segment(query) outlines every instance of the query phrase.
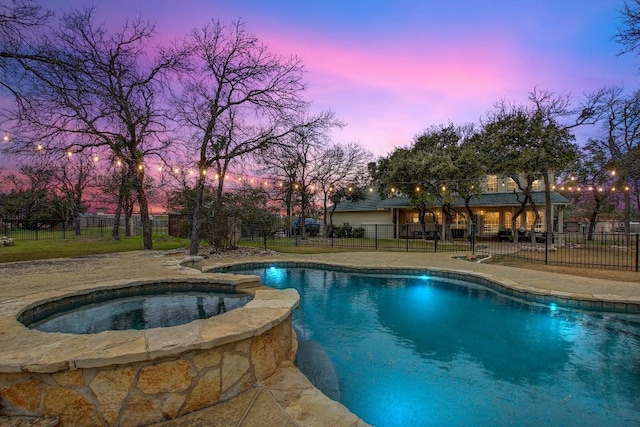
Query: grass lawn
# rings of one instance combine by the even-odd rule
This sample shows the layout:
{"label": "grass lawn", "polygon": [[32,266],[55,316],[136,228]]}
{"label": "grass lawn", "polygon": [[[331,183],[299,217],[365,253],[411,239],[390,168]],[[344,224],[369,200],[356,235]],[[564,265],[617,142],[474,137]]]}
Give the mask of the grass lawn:
{"label": "grass lawn", "polygon": [[[121,237],[119,241],[114,241],[109,238],[83,238],[64,240],[57,239],[53,240],[16,240],[16,246],[0,246],[0,263],[7,262],[73,257],[107,253],[143,250],[142,235],[134,237]],[[177,238],[166,235],[153,235],[153,250],[165,250],[188,247],[188,240]]]}

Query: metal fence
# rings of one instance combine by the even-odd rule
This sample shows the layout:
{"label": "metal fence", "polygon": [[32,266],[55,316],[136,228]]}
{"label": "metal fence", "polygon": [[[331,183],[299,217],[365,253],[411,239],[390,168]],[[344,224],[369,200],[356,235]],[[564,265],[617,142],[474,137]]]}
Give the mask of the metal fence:
{"label": "metal fence", "polygon": [[[0,220],[0,236],[4,236],[18,240],[61,240],[83,238],[110,238],[116,220],[112,217],[102,216],[84,216],[79,218],[80,234],[76,234],[76,226],[75,222],[71,224],[62,221],[43,218],[22,219],[4,218]],[[152,220],[152,233],[168,235],[168,222],[165,217]],[[135,217],[131,219],[130,232],[132,236],[142,235],[142,226],[140,218]],[[126,234],[124,219],[120,219],[119,232],[122,237]]]}
{"label": "metal fence", "polygon": [[639,271],[639,234],[626,235],[622,233],[555,233],[547,240],[544,233],[535,233],[533,237],[526,236],[516,243],[506,234],[475,236],[470,230],[453,228],[444,236],[441,229],[430,225],[424,226],[413,224],[402,226],[375,224],[335,226],[332,232],[325,232],[322,227],[309,230],[305,236],[301,236],[298,229],[264,233],[258,228],[247,224],[242,227],[241,242],[276,250],[286,247],[305,247],[381,251],[428,252],[456,252],[467,254],[494,256],[552,265]]}

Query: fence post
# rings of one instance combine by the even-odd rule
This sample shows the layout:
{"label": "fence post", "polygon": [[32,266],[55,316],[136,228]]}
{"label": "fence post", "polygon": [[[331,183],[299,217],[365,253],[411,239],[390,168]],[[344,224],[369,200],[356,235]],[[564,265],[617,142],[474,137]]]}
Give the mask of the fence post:
{"label": "fence post", "polygon": [[[435,224],[434,233],[434,253],[437,253],[438,249],[439,232],[438,223]],[[444,232],[444,227],[443,230]]]}
{"label": "fence post", "polygon": [[407,226],[406,242],[406,252],[410,251],[409,250],[409,230]]}
{"label": "fence post", "polygon": [[[545,231],[544,236],[545,234],[545,265],[548,265],[548,250],[549,250],[548,246],[549,236],[549,232]],[[534,237],[535,239],[535,234]]]}
{"label": "fence post", "polygon": [[472,251],[472,255],[475,255],[475,242],[476,226],[475,221],[473,221],[471,227],[471,239]]}
{"label": "fence post", "polygon": [[638,271],[638,252],[640,251],[640,247],[638,247],[638,243],[640,243],[640,234],[636,233],[636,274]]}
{"label": "fence post", "polygon": [[378,224],[373,225],[375,226],[374,244],[375,249],[377,252],[378,248]]}

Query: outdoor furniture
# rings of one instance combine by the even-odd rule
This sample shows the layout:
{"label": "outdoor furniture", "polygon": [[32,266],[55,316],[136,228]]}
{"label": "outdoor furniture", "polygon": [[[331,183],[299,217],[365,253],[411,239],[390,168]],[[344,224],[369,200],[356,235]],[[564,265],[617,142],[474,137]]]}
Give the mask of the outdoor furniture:
{"label": "outdoor furniture", "polygon": [[507,229],[502,229],[498,231],[497,238],[499,242],[506,241],[511,241],[513,240],[513,236],[511,230]]}
{"label": "outdoor furniture", "polygon": [[527,241],[530,242],[531,242],[531,233],[527,230],[518,230],[518,241],[523,242]]}

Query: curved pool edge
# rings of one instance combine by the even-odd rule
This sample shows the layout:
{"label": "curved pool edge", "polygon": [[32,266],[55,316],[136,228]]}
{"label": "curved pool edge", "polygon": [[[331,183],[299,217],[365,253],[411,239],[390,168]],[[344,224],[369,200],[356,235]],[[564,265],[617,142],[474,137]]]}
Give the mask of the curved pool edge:
{"label": "curved pool edge", "polygon": [[225,269],[249,265],[249,268],[260,267],[266,264],[287,267],[312,268],[327,267],[340,271],[353,271],[369,274],[381,274],[390,273],[408,275],[419,275],[428,274],[439,277],[460,280],[470,280],[506,296],[530,302],[542,304],[555,304],[559,307],[584,310],[633,314],[640,314],[640,298],[618,295],[614,294],[569,292],[550,289],[543,289],[521,283],[517,281],[492,274],[469,270],[432,267],[419,267],[393,266],[376,267],[317,260],[296,260],[275,259],[271,260],[236,261],[211,265],[201,264],[202,273],[224,273]]}

